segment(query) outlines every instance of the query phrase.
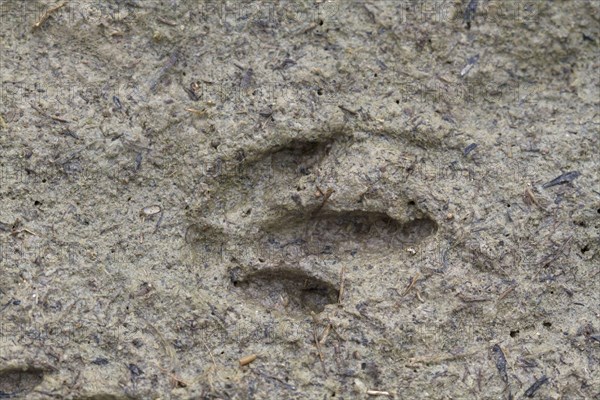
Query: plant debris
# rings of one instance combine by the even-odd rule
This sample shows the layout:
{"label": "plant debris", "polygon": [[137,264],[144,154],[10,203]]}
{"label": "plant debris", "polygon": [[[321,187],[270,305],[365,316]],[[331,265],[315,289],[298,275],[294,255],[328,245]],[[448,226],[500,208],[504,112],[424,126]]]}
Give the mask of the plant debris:
{"label": "plant debris", "polygon": [[554,186],[569,183],[573,181],[581,175],[579,171],[570,171],[572,172],[567,172],[561,175],[546,183],[541,187],[545,189]]}
{"label": "plant debris", "polygon": [[507,362],[504,353],[501,348],[498,344],[497,344],[493,346],[493,351],[496,357],[496,366],[501,375],[502,379],[505,383],[508,383],[508,375],[506,370]]}
{"label": "plant debris", "polygon": [[549,381],[549,378],[544,375],[540,378],[525,391],[524,395],[527,397],[532,398],[537,391],[538,391],[540,387]]}

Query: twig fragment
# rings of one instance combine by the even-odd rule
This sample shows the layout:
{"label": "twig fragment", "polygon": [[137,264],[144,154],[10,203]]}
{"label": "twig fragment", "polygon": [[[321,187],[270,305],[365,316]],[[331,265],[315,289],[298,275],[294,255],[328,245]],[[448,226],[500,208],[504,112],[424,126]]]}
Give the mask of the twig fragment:
{"label": "twig fragment", "polygon": [[325,193],[317,186],[317,189],[319,192],[323,197],[323,199],[321,203],[313,212],[313,216],[319,213],[319,212],[325,205],[331,196],[335,191],[333,188],[329,188]]}
{"label": "twig fragment", "polygon": [[51,15],[58,10],[66,5],[66,2],[63,1],[63,2],[47,10],[33,26],[32,29],[34,31],[42,26]]}
{"label": "twig fragment", "polygon": [[324,359],[321,348],[321,344],[316,332],[316,330],[313,330],[313,336],[317,350],[320,362],[322,366],[324,372],[327,377],[327,371],[324,363]]}
{"label": "twig fragment", "polygon": [[165,373],[168,374],[170,381],[172,387],[175,388],[180,387],[184,388],[188,386],[188,383],[179,378],[178,376],[159,366],[158,368]]}
{"label": "twig fragment", "polygon": [[195,114],[199,116],[203,116],[206,115],[207,111],[204,109],[198,109],[188,108],[185,110],[191,113]]}
{"label": "twig fragment", "polygon": [[417,272],[413,278],[412,278],[410,283],[406,289],[405,290],[401,297],[405,297],[408,293],[415,285],[420,274]]}
{"label": "twig fragment", "polygon": [[535,204],[537,206],[542,209],[544,208],[539,204],[531,188],[527,187],[524,192],[524,200],[527,205]]}
{"label": "twig fragment", "polygon": [[419,365],[417,364],[436,364],[442,362],[450,361],[458,359],[465,357],[469,357],[477,354],[479,351],[474,350],[455,354],[445,353],[425,356],[413,357],[408,360],[407,366],[414,367]]}
{"label": "twig fragment", "polygon": [[284,386],[288,389],[294,391],[296,390],[296,387],[286,382],[287,378],[285,380],[278,377],[269,375],[257,368],[252,368],[251,371],[260,375],[268,379],[276,381]]}
{"label": "twig fragment", "polygon": [[468,303],[479,302],[483,302],[491,300],[489,298],[479,297],[468,296],[461,293],[458,293],[457,296],[459,298],[464,302]]}
{"label": "twig fragment", "polygon": [[469,73],[469,72],[475,65],[478,61],[481,55],[477,54],[475,56],[468,58],[466,66],[461,70],[460,74],[462,78],[463,77]]}
{"label": "twig fragment", "polygon": [[343,297],[344,293],[345,283],[345,266],[346,265],[342,266],[340,274],[340,286],[338,298],[338,304],[342,304]]}
{"label": "twig fragment", "polygon": [[239,360],[240,367],[241,366],[245,366],[251,363],[256,360],[257,356],[256,354],[252,354],[244,357]]}
{"label": "twig fragment", "polygon": [[315,343],[318,353],[319,358],[323,363],[323,355],[321,351],[320,341],[317,336],[316,331],[314,331],[313,334],[314,339]]}
{"label": "twig fragment", "polygon": [[213,355],[210,349],[207,344],[203,341],[203,344],[207,350],[209,354],[214,367],[216,367],[216,363]]}
{"label": "twig fragment", "polygon": [[391,395],[390,393],[386,391],[372,390],[367,390],[367,395],[372,396],[386,396],[391,397]]}
{"label": "twig fragment", "polygon": [[157,21],[158,21],[162,23],[173,27],[177,26],[177,23],[163,18],[161,17],[157,17]]}
{"label": "twig fragment", "polygon": [[45,112],[38,106],[32,103],[30,103],[31,107],[39,113],[45,117],[63,123],[67,123],[70,121],[54,116],[50,115]]}
{"label": "twig fragment", "polygon": [[514,285],[510,287],[506,290],[499,296],[498,300],[502,300],[503,299],[517,287],[516,283],[515,285]]}
{"label": "twig fragment", "polygon": [[331,324],[328,324],[324,331],[320,340],[319,339],[319,343],[322,345],[325,344],[331,330],[332,326]]}
{"label": "twig fragment", "polygon": [[546,267],[557,259],[562,253],[567,244],[572,240],[573,236],[572,234],[560,247],[557,252],[552,255],[549,255],[545,257],[542,261],[542,267]]}
{"label": "twig fragment", "polygon": [[421,297],[419,291],[416,291],[415,294],[418,299],[421,303],[425,303],[425,302]]}
{"label": "twig fragment", "polygon": [[340,105],[338,105],[338,109],[339,108],[343,111],[348,113],[352,115],[357,115],[358,113],[359,112],[350,109],[344,106]]}

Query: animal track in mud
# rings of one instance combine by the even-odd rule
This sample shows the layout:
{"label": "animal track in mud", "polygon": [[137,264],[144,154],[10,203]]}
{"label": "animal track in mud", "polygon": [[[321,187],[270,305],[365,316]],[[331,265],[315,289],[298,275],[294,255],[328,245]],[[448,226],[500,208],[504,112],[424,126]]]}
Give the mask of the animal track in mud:
{"label": "animal track in mud", "polygon": [[8,370],[0,372],[0,398],[23,398],[37,386],[42,382],[44,374],[39,370]]}
{"label": "animal track in mud", "polygon": [[[366,167],[357,171],[366,174],[372,171],[369,159],[359,152],[365,147],[354,148],[348,154],[348,141],[334,137],[323,140],[293,140],[286,145],[273,147],[260,156],[247,159],[247,171],[262,171],[262,174],[225,177],[224,185],[237,191],[222,195],[228,197],[235,193],[243,201],[224,213],[225,228],[221,228],[218,218],[209,218],[195,233],[198,250],[222,238],[232,252],[225,260],[235,292],[246,299],[267,309],[277,309],[302,315],[323,311],[326,305],[338,302],[340,261],[364,261],[374,256],[384,255],[386,251],[398,251],[407,245],[416,245],[437,232],[437,222],[414,207],[406,209],[399,220],[376,208],[364,209],[346,194],[340,195],[336,207],[324,206],[328,195],[322,192],[320,197],[312,197],[311,192],[301,192],[306,187],[316,186],[323,169],[331,168],[343,178],[346,166],[357,159],[366,160]],[[293,202],[284,200],[290,191]],[[259,208],[250,215],[252,206]]]}
{"label": "animal track in mud", "polygon": [[403,243],[419,241],[436,231],[437,226],[433,220],[426,218],[415,220],[405,224],[401,224],[382,213],[356,211],[344,213],[334,213],[327,215],[310,217],[306,220],[300,219],[273,229],[265,228],[268,233],[266,239],[260,245],[259,260],[269,260],[269,267],[249,274],[241,279],[238,273],[232,273],[231,280],[235,287],[242,290],[245,298],[256,301],[267,309],[277,309],[295,313],[321,312],[327,304],[337,303],[339,292],[338,281],[334,284],[327,279],[319,279],[293,266],[310,255],[322,258],[330,255],[353,254],[358,251],[376,252],[390,243]]}

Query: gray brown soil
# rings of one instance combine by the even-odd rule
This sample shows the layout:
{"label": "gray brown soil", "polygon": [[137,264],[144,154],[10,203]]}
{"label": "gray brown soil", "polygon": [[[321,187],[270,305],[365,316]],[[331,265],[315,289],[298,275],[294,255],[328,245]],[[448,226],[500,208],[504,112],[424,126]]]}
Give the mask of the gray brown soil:
{"label": "gray brown soil", "polygon": [[[344,399],[367,398],[424,399],[600,399],[600,295],[599,78],[600,4],[596,1],[478,1],[431,2],[355,0],[254,2],[173,0],[72,1],[62,2],[1,0],[0,209],[0,398],[151,399]],[[244,367],[238,360],[254,353],[258,358]]]}

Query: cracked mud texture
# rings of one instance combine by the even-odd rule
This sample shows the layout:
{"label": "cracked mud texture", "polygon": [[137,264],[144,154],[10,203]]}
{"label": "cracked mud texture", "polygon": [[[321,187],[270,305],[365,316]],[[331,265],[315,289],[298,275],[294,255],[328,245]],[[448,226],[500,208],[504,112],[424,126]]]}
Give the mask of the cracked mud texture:
{"label": "cracked mud texture", "polygon": [[[599,77],[600,5],[594,1],[447,1],[443,2],[353,1],[202,2],[183,0],[72,1],[46,15],[56,2],[0,0],[0,202],[0,398],[51,399],[199,398],[246,399],[349,399],[369,397],[367,390],[385,391],[395,399],[506,398],[591,399],[600,397],[600,298]],[[238,360],[254,353],[258,358],[242,368]]]}

